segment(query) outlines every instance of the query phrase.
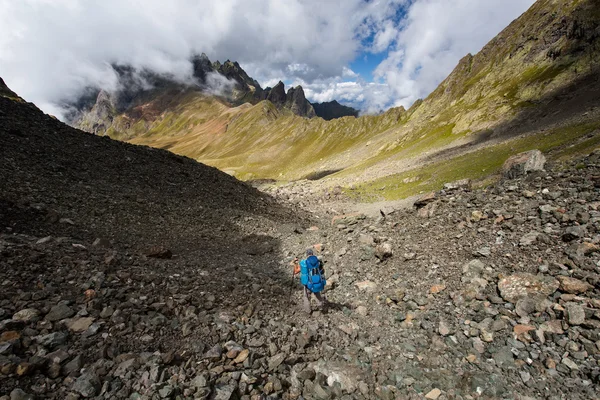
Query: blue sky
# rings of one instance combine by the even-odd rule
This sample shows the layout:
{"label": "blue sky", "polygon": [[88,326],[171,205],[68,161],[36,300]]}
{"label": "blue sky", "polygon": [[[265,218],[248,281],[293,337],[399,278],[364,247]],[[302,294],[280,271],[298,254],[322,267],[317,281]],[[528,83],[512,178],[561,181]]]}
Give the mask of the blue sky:
{"label": "blue sky", "polygon": [[351,62],[349,66],[351,70],[358,74],[363,79],[368,82],[376,81],[374,80],[373,73],[376,68],[381,62],[387,58],[387,51],[382,52],[378,53],[370,53],[364,50],[355,60]]}
{"label": "blue sky", "polygon": [[82,0],[0,0],[0,74],[11,88],[46,111],[60,116],[64,111],[59,105],[78,97],[89,86],[115,91],[118,84],[109,63],[127,64],[161,73],[169,73],[182,80],[189,79],[191,74],[190,54],[205,52],[213,60],[235,60],[264,87],[281,80],[290,85],[302,84],[309,100],[316,102],[336,100],[368,112],[375,112],[395,106],[410,106],[415,100],[426,96],[448,75],[464,55],[476,52],[530,6],[535,0],[224,0],[215,1],[175,0],[167,2],[160,0],[105,0],[101,2]]}

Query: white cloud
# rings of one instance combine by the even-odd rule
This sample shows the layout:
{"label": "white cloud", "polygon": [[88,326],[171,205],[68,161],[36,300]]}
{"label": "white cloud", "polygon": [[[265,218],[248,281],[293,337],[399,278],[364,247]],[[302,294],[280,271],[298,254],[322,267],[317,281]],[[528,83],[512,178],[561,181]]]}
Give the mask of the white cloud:
{"label": "white cloud", "polygon": [[396,38],[398,34],[397,28],[392,20],[388,20],[383,23],[382,30],[376,32],[373,42],[372,51],[378,53],[385,51]]}
{"label": "white cloud", "polygon": [[[302,83],[309,98],[315,101],[339,100],[368,111],[376,111],[395,105],[409,106],[417,98],[426,96],[453,68],[467,52],[476,52],[512,20],[532,4],[533,0],[348,0],[341,2],[317,0],[230,0],[210,1],[186,0],[109,0],[99,1],[77,0],[0,0],[0,74],[11,88],[28,100],[33,101],[46,111],[56,112],[54,105],[64,99],[72,99],[86,86],[92,85],[111,89],[117,85],[110,63],[129,64],[139,69],[146,68],[159,73],[170,73],[181,79],[190,78],[191,66],[188,60],[192,53],[206,52],[212,60],[237,60],[247,72],[264,86],[272,86],[279,81]],[[364,82],[348,65],[363,52],[388,52],[386,58],[375,70],[376,83]],[[402,6],[408,7],[406,18],[398,20],[397,13]]]}
{"label": "white cloud", "polygon": [[235,85],[235,82],[216,72],[211,72],[206,75],[206,84],[205,91],[206,91],[214,95],[221,96],[231,91]]}
{"label": "white cloud", "polygon": [[533,4],[535,0],[416,0],[410,6],[404,19],[397,21],[387,19],[377,25],[382,29],[375,33],[369,51],[376,53],[388,49],[387,57],[378,65],[373,74],[379,83],[367,83],[358,79],[352,86],[338,78],[328,79],[305,84],[308,98],[315,101],[330,101],[334,99],[340,100],[367,113],[374,113],[393,106],[403,106],[407,108],[417,99],[426,97],[454,68],[460,59],[468,53],[476,53],[505,27]]}
{"label": "white cloud", "polygon": [[342,7],[338,2],[315,0],[223,0],[217,1],[179,0],[107,0],[99,1],[77,0],[0,0],[0,74],[15,91],[28,100],[41,104],[47,104],[74,97],[87,85],[109,87],[114,84],[114,73],[106,66],[111,63],[129,64],[139,69],[146,68],[160,73],[169,72],[182,79],[191,74],[189,54],[204,52],[213,60],[237,60],[253,76],[260,80],[301,78],[307,81],[343,75],[347,64],[357,56],[361,48],[360,33],[382,22],[393,10],[392,4],[398,0],[382,0],[366,3],[362,0],[345,0]]}
{"label": "white cloud", "polygon": [[[384,81],[389,87],[387,94],[391,105],[399,105],[410,106],[416,99],[425,97],[451,72],[461,58],[467,54],[477,52],[506,26],[533,4],[535,0],[418,0],[412,4],[394,39],[395,45],[390,50],[387,58],[374,70],[374,76]],[[387,33],[382,41],[388,40]]]}

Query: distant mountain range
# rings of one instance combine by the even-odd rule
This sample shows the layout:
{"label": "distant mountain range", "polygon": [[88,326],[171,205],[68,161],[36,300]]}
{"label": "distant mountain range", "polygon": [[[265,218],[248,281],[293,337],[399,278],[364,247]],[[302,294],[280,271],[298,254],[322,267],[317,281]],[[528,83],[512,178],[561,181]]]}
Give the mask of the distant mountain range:
{"label": "distant mountain range", "polygon": [[182,82],[169,75],[160,75],[147,70],[138,70],[128,65],[112,65],[113,69],[118,78],[118,90],[108,91],[101,88],[89,88],[82,97],[69,104],[71,112],[67,117],[72,125],[94,133],[101,134],[109,130],[114,119],[122,113],[127,113],[156,96],[182,91],[199,92],[211,94],[224,103],[236,106],[246,103],[255,104],[266,99],[278,108],[288,110],[297,115],[309,118],[320,116],[327,120],[350,115],[358,116],[358,111],[350,107],[343,106],[336,102],[318,104],[318,113],[306,98],[302,86],[291,87],[285,93],[285,85],[281,81],[272,88],[268,87],[263,89],[257,81],[249,76],[238,63],[227,60],[223,63],[210,61],[206,54],[192,56],[193,78],[191,82]]}

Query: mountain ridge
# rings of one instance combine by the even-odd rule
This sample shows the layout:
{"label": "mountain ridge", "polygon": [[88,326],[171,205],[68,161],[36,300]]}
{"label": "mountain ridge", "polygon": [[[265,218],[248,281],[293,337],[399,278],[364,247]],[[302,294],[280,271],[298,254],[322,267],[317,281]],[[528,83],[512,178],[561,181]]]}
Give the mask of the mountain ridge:
{"label": "mountain ridge", "polygon": [[316,114],[322,118],[326,120],[331,120],[336,118],[340,118],[346,116],[350,116],[359,117],[359,111],[351,107],[340,104],[337,100],[331,100],[333,101],[318,103],[312,103],[314,109]]}

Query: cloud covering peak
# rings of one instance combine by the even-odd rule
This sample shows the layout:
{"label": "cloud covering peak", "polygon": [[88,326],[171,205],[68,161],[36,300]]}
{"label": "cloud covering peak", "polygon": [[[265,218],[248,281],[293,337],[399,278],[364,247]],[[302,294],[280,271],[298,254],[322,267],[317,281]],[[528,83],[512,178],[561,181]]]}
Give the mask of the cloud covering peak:
{"label": "cloud covering peak", "polygon": [[[169,73],[180,79],[190,78],[192,70],[189,60],[192,54],[204,52],[213,60],[236,59],[249,74],[263,84],[281,79],[290,84],[303,84],[309,99],[315,101],[340,100],[365,110],[376,110],[399,104],[407,105],[430,91],[445,77],[464,54],[477,51],[509,22],[531,5],[534,0],[346,0],[342,2],[313,0],[223,0],[217,1],[175,0],[166,2],[161,0],[110,0],[98,1],[76,0],[0,0],[0,74],[10,87],[26,99],[34,102],[47,112],[58,112],[56,105],[62,101],[76,97],[89,85],[109,89],[116,87],[116,78],[110,64],[126,64],[160,73]],[[383,54],[382,61],[373,67],[374,82],[349,68],[353,60],[374,54]]]}

